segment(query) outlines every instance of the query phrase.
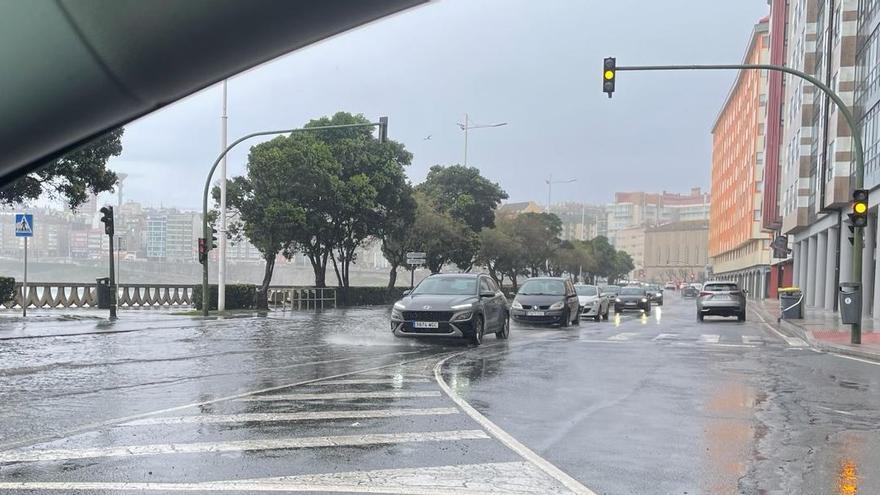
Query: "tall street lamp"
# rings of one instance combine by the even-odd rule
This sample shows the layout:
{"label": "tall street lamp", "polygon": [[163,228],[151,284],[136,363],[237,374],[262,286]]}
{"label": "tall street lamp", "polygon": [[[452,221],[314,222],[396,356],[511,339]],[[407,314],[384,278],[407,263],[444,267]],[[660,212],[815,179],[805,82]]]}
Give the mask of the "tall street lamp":
{"label": "tall street lamp", "polygon": [[468,131],[471,129],[488,128],[499,127],[507,125],[507,122],[496,123],[492,124],[476,124],[469,120],[469,116],[465,112],[464,118],[464,122],[457,124],[464,133],[464,165],[467,166],[468,162]]}
{"label": "tall street lamp", "polygon": [[200,246],[204,247],[202,293],[202,315],[208,316],[209,307],[208,260],[207,253],[210,248],[211,240],[211,234],[208,223],[208,198],[213,175],[218,166],[232,148],[244,141],[254,137],[279,134],[289,134],[301,132],[335,129],[370,127],[379,127],[379,142],[384,143],[387,139],[388,118],[383,116],[379,118],[378,122],[321,126],[256,132],[244,136],[234,141],[223,150],[214,162],[207,176],[203,193],[202,231],[203,235]]}
{"label": "tall street lamp", "polygon": [[548,187],[548,193],[547,210],[548,214],[550,211],[552,196],[552,185],[555,184],[574,183],[578,179],[574,178],[563,180],[556,180],[554,181],[551,174],[545,181]]}

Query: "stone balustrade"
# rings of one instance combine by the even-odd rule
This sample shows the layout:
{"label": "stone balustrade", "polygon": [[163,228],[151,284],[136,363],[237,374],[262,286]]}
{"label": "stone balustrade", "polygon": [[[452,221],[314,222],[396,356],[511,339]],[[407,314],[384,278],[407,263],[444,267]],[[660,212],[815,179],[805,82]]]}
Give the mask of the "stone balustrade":
{"label": "stone balustrade", "polygon": [[[28,282],[26,299],[29,308],[97,308],[97,283]],[[177,284],[122,284],[117,287],[118,308],[178,307],[193,306],[193,285]],[[319,309],[336,307],[336,289],[289,286],[270,286],[268,292],[268,300],[273,309]],[[15,284],[14,301],[0,304],[5,309],[21,307],[23,299],[23,288],[20,282]]]}

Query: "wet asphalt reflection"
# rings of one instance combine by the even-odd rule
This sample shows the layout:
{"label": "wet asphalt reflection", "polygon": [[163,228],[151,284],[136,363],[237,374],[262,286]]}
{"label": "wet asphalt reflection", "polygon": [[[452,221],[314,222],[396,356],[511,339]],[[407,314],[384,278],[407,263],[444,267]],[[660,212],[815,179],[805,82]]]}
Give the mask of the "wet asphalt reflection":
{"label": "wet asphalt reflection", "polygon": [[[319,312],[274,313],[258,317],[204,320],[143,312],[126,314],[115,324],[91,318],[0,321],[0,490],[73,492],[180,491],[353,491],[364,484],[396,494],[463,485],[477,493],[600,493],[769,493],[880,493],[880,480],[871,468],[879,462],[880,367],[793,346],[768,331],[752,314],[745,324],[726,318],[697,323],[692,302],[667,294],[665,306],[653,308],[651,314],[625,313],[605,322],[585,321],[570,328],[513,325],[509,342],[488,335],[479,349],[460,342],[395,339],[388,329],[386,308],[360,308]],[[446,387],[470,405],[472,412],[450,398],[435,377],[435,370]],[[506,441],[493,426],[516,441]]]}

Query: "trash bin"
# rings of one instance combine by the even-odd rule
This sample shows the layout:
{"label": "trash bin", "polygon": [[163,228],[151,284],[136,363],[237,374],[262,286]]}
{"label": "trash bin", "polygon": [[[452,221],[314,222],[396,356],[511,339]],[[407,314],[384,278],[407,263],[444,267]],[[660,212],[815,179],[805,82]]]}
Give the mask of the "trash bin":
{"label": "trash bin", "polygon": [[841,283],[839,287],[839,309],[841,320],[843,324],[852,324],[861,322],[861,298],[862,296],[860,283]]}
{"label": "trash bin", "polygon": [[96,279],[97,285],[97,291],[98,309],[110,309],[111,305],[110,279],[106,277]]}
{"label": "trash bin", "polygon": [[787,289],[780,289],[779,294],[781,314],[781,319],[803,319],[803,293],[800,289],[794,288],[789,288]]}

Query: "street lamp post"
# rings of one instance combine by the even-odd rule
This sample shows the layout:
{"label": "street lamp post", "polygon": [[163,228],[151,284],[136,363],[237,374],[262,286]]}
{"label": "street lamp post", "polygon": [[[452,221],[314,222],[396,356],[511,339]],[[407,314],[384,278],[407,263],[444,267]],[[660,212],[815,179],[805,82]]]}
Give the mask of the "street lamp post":
{"label": "street lamp post", "polygon": [[499,127],[507,125],[507,122],[496,123],[492,124],[485,124],[481,125],[477,124],[472,124],[467,113],[464,114],[464,123],[458,123],[459,128],[464,131],[464,165],[467,166],[468,162],[468,132],[470,129],[489,128]]}
{"label": "street lamp post", "polygon": [[578,180],[574,178],[563,180],[559,180],[553,181],[552,174],[544,181],[548,186],[548,191],[547,212],[550,212],[552,196],[552,185],[557,184],[572,183]]}
{"label": "street lamp post", "polygon": [[[687,65],[656,65],[634,66],[616,66],[613,71],[603,70],[604,77],[606,81],[615,79],[614,71],[658,71],[681,70],[740,70],[749,69],[768,70],[786,73],[800,78],[807,81],[825,93],[834,103],[845,120],[849,128],[852,141],[856,168],[854,176],[854,190],[862,189],[864,185],[864,156],[862,139],[856,122],[850,110],[846,104],[834,90],[820,80],[804,72],[785,66],[770,64],[691,64]],[[855,281],[860,281],[862,276],[864,233],[864,227],[854,225],[852,266],[851,267],[852,276]],[[851,344],[861,344],[861,305],[858,309],[859,316],[851,326]],[[614,84],[604,89],[610,97],[614,89]]]}
{"label": "street lamp post", "polygon": [[[206,178],[203,194],[202,233],[206,246],[210,245],[210,235],[208,221],[208,198],[213,175],[218,166],[232,148],[244,141],[254,137],[279,134],[290,134],[298,132],[315,131],[334,129],[369,127],[379,127],[379,142],[384,142],[387,135],[387,117],[381,117],[378,122],[321,126],[256,132],[244,136],[234,141],[223,150],[212,165]],[[202,295],[202,316],[208,316],[209,307],[208,260],[206,255],[203,266]]]}

